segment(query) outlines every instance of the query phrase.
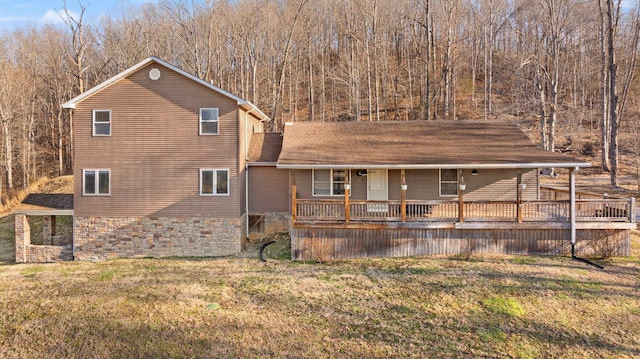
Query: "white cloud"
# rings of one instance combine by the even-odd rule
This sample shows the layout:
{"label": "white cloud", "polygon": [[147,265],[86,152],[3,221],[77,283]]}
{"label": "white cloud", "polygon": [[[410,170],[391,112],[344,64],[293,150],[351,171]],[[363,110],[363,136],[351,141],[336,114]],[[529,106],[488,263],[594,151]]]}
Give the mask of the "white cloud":
{"label": "white cloud", "polygon": [[[41,23],[58,25],[59,24],[64,24],[64,21],[62,19],[68,17],[64,10],[55,10],[51,9],[47,10],[43,17],[40,18],[39,22]],[[71,10],[67,10],[68,14],[75,19],[79,19],[80,17],[78,14]]]}
{"label": "white cloud", "polygon": [[0,16],[0,23],[11,22],[22,22],[27,21],[30,19],[28,17],[20,16]]}

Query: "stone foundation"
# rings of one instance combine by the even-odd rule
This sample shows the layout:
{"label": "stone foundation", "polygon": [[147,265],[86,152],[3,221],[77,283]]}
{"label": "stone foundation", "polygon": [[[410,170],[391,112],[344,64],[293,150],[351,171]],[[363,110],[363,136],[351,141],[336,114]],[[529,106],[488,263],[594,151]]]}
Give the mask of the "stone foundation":
{"label": "stone foundation", "polygon": [[281,232],[288,232],[290,225],[291,215],[287,212],[269,212],[264,214],[265,216],[265,224],[264,228],[266,233]]}
{"label": "stone foundation", "polygon": [[144,217],[140,218],[122,217],[113,218],[109,217],[74,217],[74,227],[75,259],[82,261],[103,260],[122,257],[140,257],[193,256],[197,257],[230,255],[241,252],[245,236],[246,216],[239,218],[212,218],[192,217],[186,218],[164,217]]}
{"label": "stone foundation", "polygon": [[291,221],[291,215],[287,212],[268,212],[264,213],[258,213],[252,214],[252,217],[261,216],[263,221],[255,226],[251,225],[251,231],[249,235],[249,239],[252,240],[260,239],[275,233],[288,232]]}

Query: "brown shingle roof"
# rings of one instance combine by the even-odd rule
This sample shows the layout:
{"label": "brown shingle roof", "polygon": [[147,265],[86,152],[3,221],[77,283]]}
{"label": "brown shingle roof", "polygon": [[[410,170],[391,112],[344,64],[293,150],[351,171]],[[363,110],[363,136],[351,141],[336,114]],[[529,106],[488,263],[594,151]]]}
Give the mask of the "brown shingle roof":
{"label": "brown shingle roof", "polygon": [[26,212],[69,211],[73,210],[73,194],[30,194],[16,207],[15,212]]}
{"label": "brown shingle roof", "polygon": [[248,158],[249,162],[258,163],[276,163],[281,151],[283,140],[282,135],[278,133],[255,133],[252,137],[248,152]]}
{"label": "brown shingle roof", "polygon": [[316,122],[294,123],[285,125],[283,146],[278,162],[278,167],[285,168],[333,167],[342,166],[355,168],[392,167],[418,168],[457,167],[499,168],[504,167],[586,167],[590,164],[565,155],[540,149],[514,124],[506,122],[470,121],[387,121],[383,122]]}

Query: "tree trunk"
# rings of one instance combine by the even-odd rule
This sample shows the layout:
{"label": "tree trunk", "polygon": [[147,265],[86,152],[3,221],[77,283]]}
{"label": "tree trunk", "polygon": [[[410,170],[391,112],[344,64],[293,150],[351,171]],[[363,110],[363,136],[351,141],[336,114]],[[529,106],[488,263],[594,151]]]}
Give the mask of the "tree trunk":
{"label": "tree trunk", "polygon": [[609,158],[610,124],[609,120],[610,116],[609,106],[610,104],[608,58],[607,51],[608,33],[605,29],[607,26],[607,19],[603,5],[602,0],[599,1],[600,17],[600,26],[599,31],[601,64],[601,109],[602,113],[601,124],[601,165],[603,170],[609,171]]}
{"label": "tree trunk", "polygon": [[302,9],[309,0],[300,0],[289,32],[285,44],[282,61],[280,65],[279,74],[277,78],[275,95],[274,97],[271,120],[275,122],[276,130],[282,129],[281,119],[278,117],[280,101],[284,88],[284,83],[285,69],[288,62],[289,53],[291,46],[291,41],[297,25]]}
{"label": "tree trunk", "polygon": [[10,192],[13,188],[13,154],[12,135],[10,127],[10,119],[2,120],[2,126],[5,143],[5,155],[6,177],[7,188]]}

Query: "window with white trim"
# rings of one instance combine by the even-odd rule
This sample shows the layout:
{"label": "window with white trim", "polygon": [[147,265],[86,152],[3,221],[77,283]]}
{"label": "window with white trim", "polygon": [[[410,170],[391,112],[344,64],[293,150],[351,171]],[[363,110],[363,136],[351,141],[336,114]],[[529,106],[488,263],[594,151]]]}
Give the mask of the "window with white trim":
{"label": "window with white trim", "polygon": [[458,196],[458,169],[440,169],[439,178],[440,196],[446,197],[447,196]]}
{"label": "window with white trim", "polygon": [[339,169],[314,169],[312,174],[313,180],[313,196],[336,196],[345,194],[345,190],[344,186],[347,181],[347,170]]}
{"label": "window with white trim", "polygon": [[93,136],[111,136],[111,110],[93,110],[92,120],[93,124]]}
{"label": "window with white trim", "polygon": [[219,134],[219,124],[218,122],[219,112],[218,108],[200,108],[199,120],[200,126],[200,135],[215,135]]}
{"label": "window with white trim", "polygon": [[110,169],[83,169],[83,195],[95,196],[110,195]]}
{"label": "window with white trim", "polygon": [[229,195],[229,169],[200,169],[200,195],[205,196],[212,196]]}

